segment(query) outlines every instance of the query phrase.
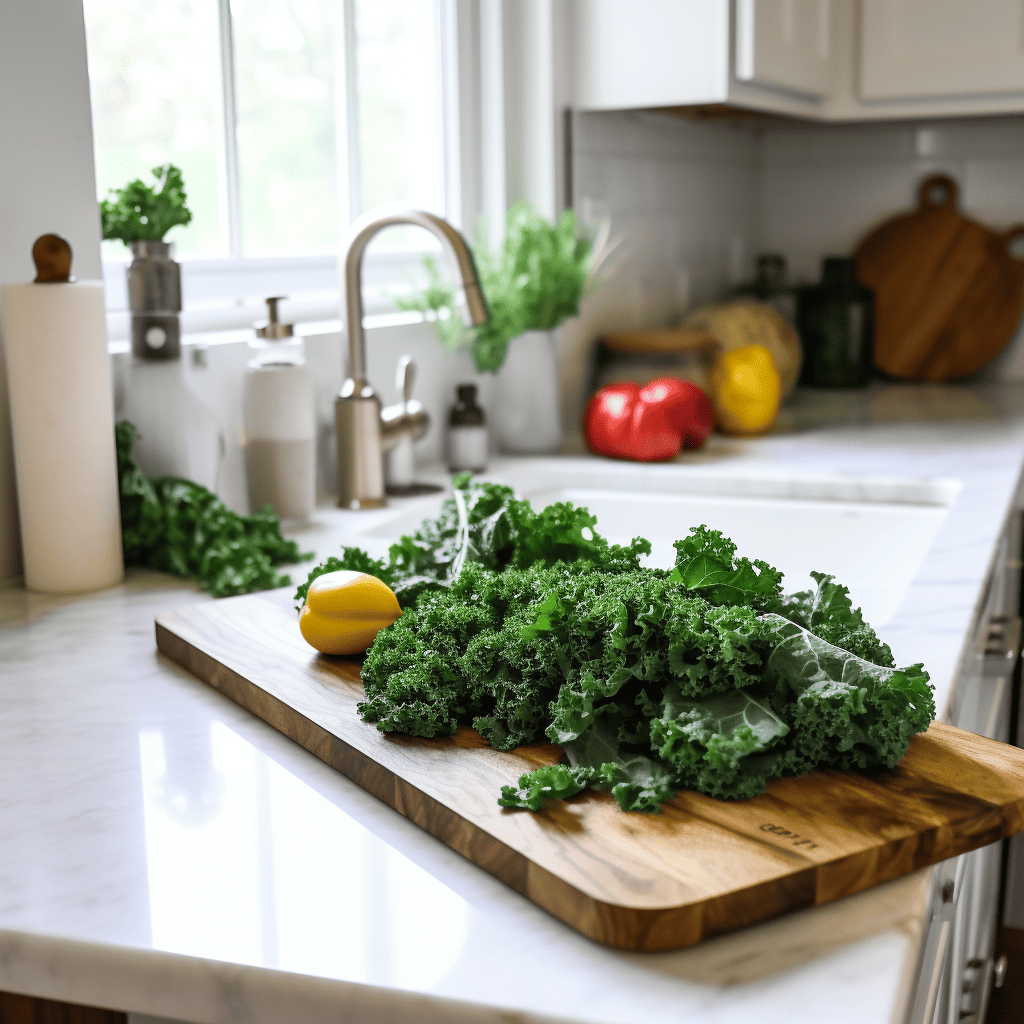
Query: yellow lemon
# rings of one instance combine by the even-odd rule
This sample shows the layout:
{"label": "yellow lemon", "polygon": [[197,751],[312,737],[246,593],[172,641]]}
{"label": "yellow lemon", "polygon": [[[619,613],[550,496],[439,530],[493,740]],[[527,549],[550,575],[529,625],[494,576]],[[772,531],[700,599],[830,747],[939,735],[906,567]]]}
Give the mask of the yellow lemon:
{"label": "yellow lemon", "polygon": [[310,585],[299,618],[299,628],[305,640],[320,652],[335,655],[353,655],[362,653],[371,645],[378,631],[396,620],[402,613],[394,592],[377,578],[361,572],[342,570],[320,575]]}
{"label": "yellow lemon", "polygon": [[710,374],[711,394],[717,427],[726,433],[742,435],[759,434],[769,429],[776,419],[781,399],[781,380],[769,351],[763,345],[753,345],[722,352],[715,360]]}

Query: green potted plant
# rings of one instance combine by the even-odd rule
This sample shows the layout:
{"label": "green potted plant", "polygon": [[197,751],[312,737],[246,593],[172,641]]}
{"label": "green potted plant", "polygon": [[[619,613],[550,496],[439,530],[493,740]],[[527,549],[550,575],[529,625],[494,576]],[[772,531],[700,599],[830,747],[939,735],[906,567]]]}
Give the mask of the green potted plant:
{"label": "green potted plant", "polygon": [[169,163],[151,170],[156,184],[151,186],[140,179],[131,180],[121,188],[110,190],[109,196],[100,203],[103,239],[121,241],[131,249],[133,260],[127,269],[132,351],[137,357],[151,359],[172,359],[180,357],[180,330],[181,290],[180,267],[170,256],[171,244],[163,239],[171,227],[188,225],[192,219],[180,169]]}
{"label": "green potted plant", "polygon": [[463,327],[454,290],[431,257],[423,258],[428,277],[427,287],[412,296],[395,299],[400,309],[421,312],[432,321],[442,346],[451,351],[468,345],[477,371],[497,375],[492,417],[500,445],[507,451],[533,452],[554,451],[562,444],[554,331],[566,320],[576,315],[595,269],[593,240],[582,231],[573,210],[564,211],[553,224],[521,202],[507,210],[505,240],[492,252],[482,231],[473,250],[491,317],[484,324],[471,328]]}

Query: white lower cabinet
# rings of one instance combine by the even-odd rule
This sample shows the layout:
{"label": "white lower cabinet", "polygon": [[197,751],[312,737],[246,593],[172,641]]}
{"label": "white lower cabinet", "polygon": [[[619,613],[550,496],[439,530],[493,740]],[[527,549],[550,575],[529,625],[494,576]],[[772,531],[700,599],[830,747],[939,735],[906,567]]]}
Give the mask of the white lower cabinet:
{"label": "white lower cabinet", "polygon": [[[929,922],[924,941],[920,972],[909,1019],[912,1024],[983,1024],[996,972],[995,945],[999,923],[1003,842],[997,842],[940,864],[935,868]],[[1010,740],[1014,672],[1020,653],[1020,517],[1015,513],[1000,546],[970,658],[966,659],[959,678],[949,720],[959,727],[1005,742]]]}

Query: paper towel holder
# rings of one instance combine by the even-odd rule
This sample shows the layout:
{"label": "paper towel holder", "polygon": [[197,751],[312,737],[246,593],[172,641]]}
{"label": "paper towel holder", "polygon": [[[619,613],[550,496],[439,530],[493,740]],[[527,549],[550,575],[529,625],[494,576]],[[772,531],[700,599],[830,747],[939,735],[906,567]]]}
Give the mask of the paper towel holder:
{"label": "paper towel holder", "polygon": [[72,250],[68,242],[57,234],[44,234],[37,239],[32,248],[32,257],[37,273],[33,283],[68,283],[74,280],[70,275],[72,260]]}

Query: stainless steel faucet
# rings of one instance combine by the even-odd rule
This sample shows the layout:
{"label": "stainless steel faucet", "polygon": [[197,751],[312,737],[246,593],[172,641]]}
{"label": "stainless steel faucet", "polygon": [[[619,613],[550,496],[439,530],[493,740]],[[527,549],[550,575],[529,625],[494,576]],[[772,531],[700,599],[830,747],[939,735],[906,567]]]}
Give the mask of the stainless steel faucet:
{"label": "stainless steel faucet", "polygon": [[463,305],[467,323],[480,324],[488,318],[488,310],[480,287],[472,254],[461,234],[442,218],[428,212],[392,207],[378,207],[359,218],[352,226],[347,243],[344,270],[345,275],[346,325],[348,336],[348,376],[335,403],[335,413],[339,463],[339,507],[353,509],[378,508],[385,504],[383,456],[385,447],[397,443],[399,433],[407,430],[421,436],[426,424],[426,413],[422,409],[383,421],[379,398],[366,378],[365,332],[363,327],[362,262],[367,243],[382,229],[391,225],[410,224],[424,227],[438,237],[454,263],[459,284],[464,294]]}

